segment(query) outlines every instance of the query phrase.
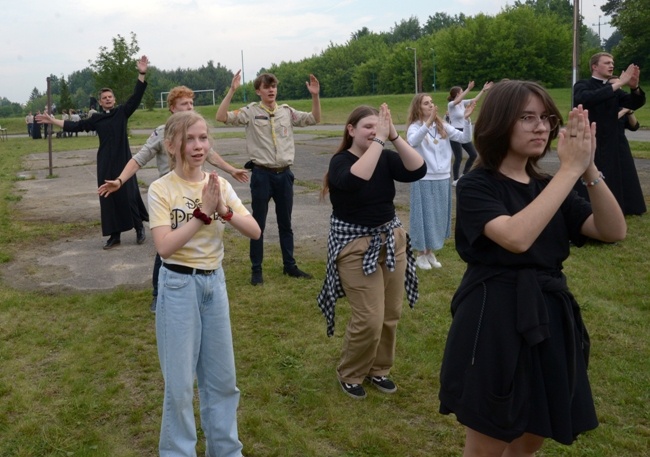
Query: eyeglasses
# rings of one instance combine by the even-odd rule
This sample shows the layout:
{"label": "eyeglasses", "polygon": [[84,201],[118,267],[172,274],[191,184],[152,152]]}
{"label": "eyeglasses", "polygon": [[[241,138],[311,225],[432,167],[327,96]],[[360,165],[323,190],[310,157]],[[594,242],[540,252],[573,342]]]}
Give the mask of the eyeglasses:
{"label": "eyeglasses", "polygon": [[519,120],[521,123],[523,129],[527,132],[531,132],[537,128],[541,123],[548,129],[552,131],[559,125],[559,118],[554,115],[543,115],[539,116],[531,114],[527,114],[520,117]]}

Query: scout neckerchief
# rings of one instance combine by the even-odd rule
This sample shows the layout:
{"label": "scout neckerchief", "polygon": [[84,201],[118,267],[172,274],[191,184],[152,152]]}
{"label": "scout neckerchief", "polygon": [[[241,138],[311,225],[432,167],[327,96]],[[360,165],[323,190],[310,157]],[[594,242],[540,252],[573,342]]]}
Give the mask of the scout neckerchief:
{"label": "scout neckerchief", "polygon": [[262,103],[258,105],[266,112],[267,112],[270,118],[271,128],[272,137],[275,149],[277,150],[277,138],[276,134],[274,121],[275,115],[276,112],[278,107],[277,103],[275,104],[275,108],[272,110],[267,107]]}

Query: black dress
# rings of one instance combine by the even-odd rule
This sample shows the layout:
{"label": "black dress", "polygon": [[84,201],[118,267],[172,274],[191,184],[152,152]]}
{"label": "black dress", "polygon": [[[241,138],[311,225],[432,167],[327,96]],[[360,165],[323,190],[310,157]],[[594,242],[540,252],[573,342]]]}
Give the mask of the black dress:
{"label": "black dress", "polygon": [[[127,127],[128,119],[139,106],[147,85],[138,80],[134,92],[125,104],[118,106],[107,112],[103,111],[96,113],[92,116],[79,121],[65,121],[63,129],[70,132],[89,131],[96,131],[99,137],[99,148],[97,154],[97,180],[98,186],[104,184],[106,180],[115,180],[132,157],[127,134]],[[142,227],[142,221],[148,221],[148,213],[140,194],[135,174],[133,177],[123,183],[122,187],[116,192],[110,194],[108,198],[100,197],[102,233],[105,236]]]}
{"label": "black dress", "polygon": [[625,215],[640,215],[646,212],[646,206],[641,186],[635,164],[627,138],[625,134],[626,129],[633,131],[639,130],[639,125],[638,121],[633,125],[630,124],[628,115],[625,115],[619,119],[620,167],[624,182],[621,208]]}
{"label": "black dress", "polygon": [[[624,145],[621,141],[618,114],[621,108],[628,108],[634,110],[642,107],[646,100],[645,94],[640,88],[638,92],[629,93],[619,89],[614,91],[611,84],[595,78],[578,81],[573,87],[574,99],[574,107],[581,103],[584,108],[589,110],[589,120],[596,123],[597,148],[594,161],[596,166],[604,175],[608,186],[623,209],[625,205],[625,190],[631,178],[628,165],[624,166],[620,159]],[[575,188],[581,196],[588,199],[587,189],[578,182]]]}
{"label": "black dress", "polygon": [[569,444],[582,432],[595,428],[598,424],[587,374],[589,339],[581,318],[580,310],[567,287],[561,264],[569,255],[571,242],[578,246],[584,244],[586,238],[580,234],[580,228],[591,212],[590,204],[572,191],[559,210],[528,251],[519,255],[506,250],[482,234],[486,223],[501,215],[512,215],[523,209],[542,192],[549,180],[533,181],[523,184],[478,168],[462,178],[457,187],[456,249],[468,267],[452,301],[451,310],[453,318],[446,345],[441,369],[440,412],[444,414],[454,413],[459,422],[472,429],[497,439],[510,442],[526,432]]}

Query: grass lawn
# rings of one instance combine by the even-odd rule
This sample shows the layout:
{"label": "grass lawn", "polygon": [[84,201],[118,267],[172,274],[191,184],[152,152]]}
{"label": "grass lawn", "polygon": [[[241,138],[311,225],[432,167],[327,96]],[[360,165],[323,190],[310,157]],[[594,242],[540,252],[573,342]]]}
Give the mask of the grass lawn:
{"label": "grass lawn", "polygon": [[[349,399],[338,388],[335,371],[349,310],[345,299],[338,302],[336,335],[327,339],[324,320],[314,301],[321,285],[321,280],[299,281],[282,276],[279,246],[267,247],[265,283],[261,289],[249,286],[248,242],[230,229],[227,233],[225,269],[227,275],[240,397],[239,430],[247,457],[293,456],[298,457],[431,457],[460,455],[465,432],[453,417],[437,414],[438,371],[450,318],[449,303],[465,268],[450,239],[438,257],[445,267],[420,274],[420,301],[414,310],[405,308],[399,327],[397,357],[392,376],[400,388],[395,395],[384,395],[373,389],[362,403]],[[17,291],[4,282],[0,290],[0,456],[15,457],[129,457],[156,456],[163,387],[157,356],[153,315],[149,311],[150,290],[116,290],[104,293],[71,293],[59,294]],[[589,245],[573,251],[564,268],[591,335],[590,375],[600,426],[568,448],[548,441],[538,456],[638,457],[646,455],[650,446],[650,266],[650,216],[628,218],[628,239],[614,245]],[[20,219],[20,197],[13,189],[25,155],[35,152],[34,140],[11,140],[0,144],[0,262],[7,262],[22,246],[35,246],[89,228],[72,224],[34,224]],[[326,252],[316,253],[303,243],[297,243],[296,254],[302,268],[323,278]],[[96,148],[96,137],[52,141],[56,148]],[[144,142],[145,135],[134,136],[132,143]],[[347,116],[350,105],[335,108]],[[206,451],[199,434],[199,456]]]}

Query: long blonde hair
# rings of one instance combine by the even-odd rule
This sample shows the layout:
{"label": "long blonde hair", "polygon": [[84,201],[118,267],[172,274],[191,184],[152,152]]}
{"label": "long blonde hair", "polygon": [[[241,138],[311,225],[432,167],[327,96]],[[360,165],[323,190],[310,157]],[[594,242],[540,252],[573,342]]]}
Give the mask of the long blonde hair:
{"label": "long blonde hair", "polygon": [[[419,93],[414,96],[411,102],[409,107],[407,119],[407,125],[410,125],[418,121],[425,122],[424,115],[421,104],[424,98],[427,97],[431,98],[430,94],[424,93]],[[437,130],[441,137],[442,138],[447,138],[447,133],[444,127],[444,124],[442,119],[437,113],[434,121]]]}
{"label": "long blonde hair", "polygon": [[[198,122],[203,121],[207,128],[207,123],[203,116],[192,110],[173,113],[166,122],[164,135],[165,147],[168,153],[170,160],[170,170],[176,169],[177,164],[175,151],[178,149],[174,147],[180,139],[180,151],[185,151],[187,132],[190,127]],[[187,171],[188,167],[187,161],[184,154],[180,154],[183,171]]]}

